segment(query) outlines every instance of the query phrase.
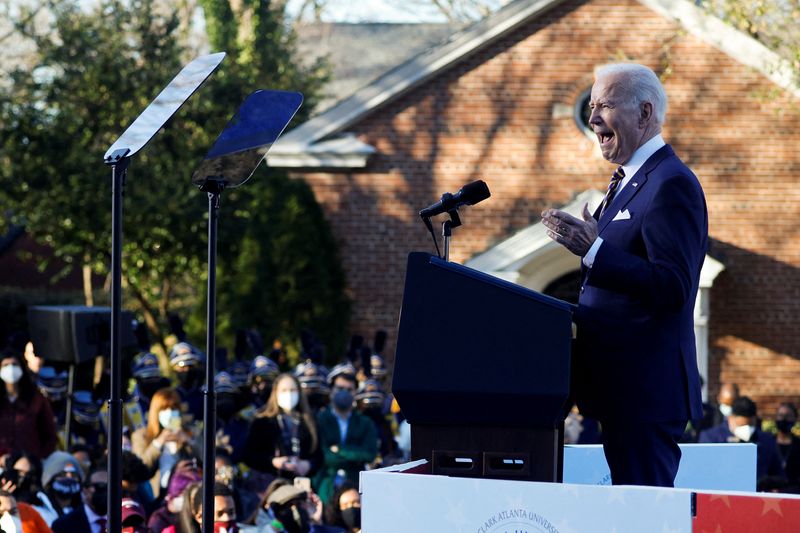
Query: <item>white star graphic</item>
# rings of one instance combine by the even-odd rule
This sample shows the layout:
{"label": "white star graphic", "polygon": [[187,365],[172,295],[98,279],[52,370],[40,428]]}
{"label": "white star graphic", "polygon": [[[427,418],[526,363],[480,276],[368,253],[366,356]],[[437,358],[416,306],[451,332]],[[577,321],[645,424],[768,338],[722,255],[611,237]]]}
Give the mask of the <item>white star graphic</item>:
{"label": "white star graphic", "polygon": [[464,527],[468,526],[469,522],[466,518],[464,508],[466,502],[462,499],[458,500],[453,500],[450,498],[446,498],[447,511],[444,514],[444,518],[448,524],[457,527],[459,532],[464,531]]}
{"label": "white star graphic", "polygon": [[562,494],[568,494],[572,496],[577,499],[580,498],[580,490],[577,484],[562,484],[560,486]]}
{"label": "white star graphic", "polygon": [[685,490],[664,488],[665,489],[658,489],[655,497],[655,501],[660,502],[664,500],[673,500],[681,493],[685,492]]}
{"label": "white star graphic", "polygon": [[780,506],[780,500],[773,498],[765,497],[764,499],[763,497],[764,505],[762,512],[762,516],[770,512],[776,512],[779,516],[783,516],[782,510]]}
{"label": "white star graphic", "polygon": [[506,501],[508,509],[521,509],[525,507],[524,500],[523,496],[517,495],[509,496]]}

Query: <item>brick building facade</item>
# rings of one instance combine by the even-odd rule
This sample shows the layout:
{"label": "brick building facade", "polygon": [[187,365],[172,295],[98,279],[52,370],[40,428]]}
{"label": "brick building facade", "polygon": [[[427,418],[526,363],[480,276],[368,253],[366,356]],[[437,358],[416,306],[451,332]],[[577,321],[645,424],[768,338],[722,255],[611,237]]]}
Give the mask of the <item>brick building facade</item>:
{"label": "brick building facade", "polygon": [[[567,205],[584,191],[604,190],[613,167],[600,156],[596,141],[582,130],[573,110],[592,83],[594,68],[622,58],[650,65],[662,77],[670,102],[663,136],[698,176],[705,190],[709,211],[711,255],[724,267],[708,290],[708,393],[713,398],[720,382],[733,381],[758,402],[762,415],[771,416],[778,400],[800,401],[800,331],[796,325],[800,304],[800,191],[796,185],[800,164],[800,127],[797,120],[797,91],[774,69],[776,57],[746,37],[724,26],[684,0],[518,0],[445,44],[394,69],[348,99],[286,135],[271,151],[268,164],[290,168],[312,186],[338,237],[354,304],[353,329],[369,337],[377,327],[395,333],[399,314],[407,252],[434,248],[416,213],[446,191],[454,191],[466,182],[484,178],[493,193],[490,200],[462,212],[464,225],[454,231],[451,260],[467,262],[520,231],[538,224],[542,208]],[[562,274],[578,268],[577,261]]]}

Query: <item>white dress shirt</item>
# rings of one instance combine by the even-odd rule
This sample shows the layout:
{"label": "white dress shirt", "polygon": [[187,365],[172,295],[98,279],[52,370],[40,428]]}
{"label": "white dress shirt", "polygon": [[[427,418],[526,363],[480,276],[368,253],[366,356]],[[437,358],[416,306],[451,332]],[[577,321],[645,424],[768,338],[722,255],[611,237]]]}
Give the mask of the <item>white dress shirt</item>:
{"label": "white dress shirt", "polygon": [[[628,162],[622,165],[625,176],[620,183],[615,194],[615,198],[619,195],[621,191],[644,164],[652,155],[666,144],[661,135],[657,134],[638,148]],[[591,268],[594,262],[595,257],[603,242],[602,238],[598,236],[586,254],[582,259],[583,263],[586,267]]]}

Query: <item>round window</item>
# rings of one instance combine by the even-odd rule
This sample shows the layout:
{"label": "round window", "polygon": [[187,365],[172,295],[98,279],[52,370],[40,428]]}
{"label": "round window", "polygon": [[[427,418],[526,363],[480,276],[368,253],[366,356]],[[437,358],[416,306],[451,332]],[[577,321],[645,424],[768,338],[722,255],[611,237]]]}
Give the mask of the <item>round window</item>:
{"label": "round window", "polygon": [[589,106],[591,95],[591,87],[582,92],[575,103],[574,116],[577,126],[588,136],[594,139],[594,134],[589,122],[591,115],[591,110]]}

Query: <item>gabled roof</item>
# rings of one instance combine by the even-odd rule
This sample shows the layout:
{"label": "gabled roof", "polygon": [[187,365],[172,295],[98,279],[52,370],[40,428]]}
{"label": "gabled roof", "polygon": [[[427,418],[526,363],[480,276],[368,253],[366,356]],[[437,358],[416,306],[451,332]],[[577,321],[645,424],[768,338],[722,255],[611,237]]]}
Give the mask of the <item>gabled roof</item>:
{"label": "gabled roof", "polygon": [[297,24],[297,55],[303,64],[310,66],[323,57],[331,67],[331,78],[322,88],[320,101],[314,110],[315,114],[324,112],[341,100],[367,85],[393,67],[447,40],[454,32],[463,28],[466,24],[444,23],[387,23],[365,22],[353,23],[331,22],[312,22]]}
{"label": "gabled roof", "polygon": [[[485,19],[454,35],[444,44],[423,53],[390,70],[346,99],[282,136],[274,145],[267,157],[269,166],[284,167],[317,166],[352,168],[364,167],[374,148],[352,137],[346,143],[330,144],[330,140],[345,133],[349,127],[373,110],[399,97],[433,77],[440,72],[515,30],[532,19],[561,4],[564,0],[515,0]],[[776,84],[798,96],[800,91],[794,83],[789,65],[776,54],[755,40],[724,23],[687,0],[637,0],[664,17],[675,21],[693,35],[729,55],[738,61],[759,71]],[[304,157],[313,153],[324,154],[315,164],[315,157]]]}

